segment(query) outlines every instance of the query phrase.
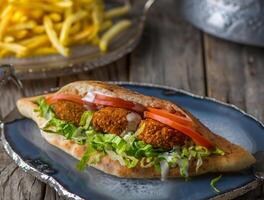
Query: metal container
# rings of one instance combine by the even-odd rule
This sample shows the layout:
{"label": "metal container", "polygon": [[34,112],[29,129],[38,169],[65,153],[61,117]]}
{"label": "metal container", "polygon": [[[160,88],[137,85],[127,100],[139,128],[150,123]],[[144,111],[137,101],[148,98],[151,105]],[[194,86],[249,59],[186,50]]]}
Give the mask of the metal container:
{"label": "metal container", "polygon": [[240,43],[259,46],[264,46],[264,0],[180,0],[181,5],[181,9],[183,17],[192,24],[202,30],[208,33],[224,39]]}

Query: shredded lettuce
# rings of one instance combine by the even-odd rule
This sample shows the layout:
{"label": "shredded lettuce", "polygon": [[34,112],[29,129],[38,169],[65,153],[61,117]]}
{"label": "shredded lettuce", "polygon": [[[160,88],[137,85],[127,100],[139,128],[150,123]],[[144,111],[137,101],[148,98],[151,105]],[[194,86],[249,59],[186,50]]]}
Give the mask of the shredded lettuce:
{"label": "shredded lettuce", "polygon": [[143,157],[140,161],[140,166],[143,168],[148,168],[153,166],[154,164],[155,166],[155,160],[156,162],[155,158],[151,157]]}
{"label": "shredded lettuce", "polygon": [[54,118],[53,118],[49,120],[43,129],[45,131],[51,132],[55,133],[60,134],[66,137],[66,139],[72,139],[73,134],[74,136],[75,131],[77,131],[77,127],[71,123],[66,122],[62,120]]}
{"label": "shredded lettuce", "polygon": [[196,164],[196,172],[198,172],[199,168],[202,166],[203,162],[202,157],[200,156],[198,156]]}
{"label": "shredded lettuce", "polygon": [[71,139],[75,140],[78,144],[85,144],[86,139],[85,128],[89,127],[90,121],[92,117],[92,112],[89,111],[84,113],[83,117],[82,118],[81,123],[83,123],[84,129],[82,126],[78,128],[73,124],[56,118],[53,110],[51,106],[47,104],[44,97],[40,97],[37,101],[38,106],[39,106],[37,110],[36,111],[40,113],[40,115],[48,120],[47,124],[43,128],[43,130],[49,132],[58,134],[63,135],[67,139]]}
{"label": "shredded lettuce", "polygon": [[38,104],[38,108],[34,111],[37,112],[39,112],[40,116],[46,118],[44,119],[48,119],[48,120],[53,118],[55,115],[50,105],[47,104],[44,97],[40,97],[36,102]]}
{"label": "shredded lettuce", "polygon": [[[137,139],[137,135],[143,130],[139,128],[136,133],[130,132],[121,137],[117,135],[99,132],[93,129],[91,122],[94,111],[85,111],[82,116],[80,122],[79,127],[77,127],[73,124],[56,118],[51,106],[46,103],[45,99],[43,97],[36,101],[39,106],[36,111],[40,113],[41,116],[47,118],[48,122],[42,130],[62,135],[67,138],[75,141],[79,144],[88,146],[80,162],[78,163],[77,168],[81,170],[85,169],[87,163],[95,163],[99,162],[102,156],[107,154],[114,160],[118,160],[120,164],[129,168],[133,168],[139,164],[143,168],[154,167],[157,171],[161,171],[163,174],[167,171],[167,167],[179,167],[180,175],[184,177],[188,177],[189,165],[190,160],[192,159],[196,161],[196,170],[197,172],[203,163],[203,158],[213,155],[224,155],[223,151],[217,148],[213,151],[201,146],[189,146],[191,147],[183,146],[184,147],[176,146],[170,151],[160,148],[155,148],[151,145]],[[141,127],[144,127],[144,123]]]}
{"label": "shredded lettuce", "polygon": [[217,155],[222,155],[220,156],[225,155],[224,151],[220,150],[222,149],[217,148],[211,153]]}
{"label": "shredded lettuce", "polygon": [[91,156],[95,151],[95,150],[92,146],[88,145],[87,148],[80,161],[77,165],[78,166],[76,166],[79,171],[83,171],[85,168]]}
{"label": "shredded lettuce", "polygon": [[86,111],[82,114],[79,125],[83,127],[84,129],[88,129],[90,126],[90,125],[92,118],[94,112],[90,111]]}
{"label": "shredded lettuce", "polygon": [[174,147],[170,152],[166,152],[162,154],[159,154],[158,158],[161,160],[166,160],[171,168],[172,167],[178,166],[180,171],[180,175],[184,177],[188,177],[189,162],[192,158],[196,160],[196,172],[198,171],[203,162],[202,159],[211,155],[223,155],[223,151],[219,149],[218,150],[210,151],[206,148],[201,146],[192,146],[190,147]]}
{"label": "shredded lettuce", "polygon": [[216,189],[216,183],[221,179],[222,175],[219,175],[219,176],[211,180],[210,184],[211,186],[215,191],[216,192],[218,193],[221,192],[217,187]]}
{"label": "shredded lettuce", "polygon": [[78,144],[83,145],[86,143],[87,136],[85,132],[85,128],[84,130],[83,127],[79,127],[73,132],[72,137],[71,139],[78,143]]}

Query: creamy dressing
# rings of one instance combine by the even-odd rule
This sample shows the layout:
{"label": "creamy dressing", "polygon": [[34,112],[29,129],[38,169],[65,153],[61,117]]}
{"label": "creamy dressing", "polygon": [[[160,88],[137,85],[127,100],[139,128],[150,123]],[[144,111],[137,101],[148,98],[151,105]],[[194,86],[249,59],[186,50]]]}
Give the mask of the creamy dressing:
{"label": "creamy dressing", "polygon": [[142,118],[141,117],[139,114],[133,112],[129,113],[126,117],[128,122],[127,128],[127,131],[135,131],[137,128]]}
{"label": "creamy dressing", "polygon": [[95,95],[98,94],[105,95],[103,96],[116,97],[112,94],[110,93],[112,92],[105,92],[107,91],[102,92],[97,90],[91,89],[89,89],[86,94],[82,99],[83,100],[87,102],[93,102],[95,98]]}
{"label": "creamy dressing", "polygon": [[161,175],[161,181],[165,181],[166,180],[169,173],[169,166],[167,162],[168,161],[163,160],[161,162],[160,160]]}

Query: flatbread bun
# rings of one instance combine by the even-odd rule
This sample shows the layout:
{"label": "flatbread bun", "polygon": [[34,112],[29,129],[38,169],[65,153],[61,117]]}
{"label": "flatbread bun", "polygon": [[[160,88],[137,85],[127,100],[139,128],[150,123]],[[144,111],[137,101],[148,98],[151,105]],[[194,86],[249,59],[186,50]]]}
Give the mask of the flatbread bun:
{"label": "flatbread bun", "polygon": [[[169,111],[182,109],[190,116],[195,123],[195,127],[202,135],[208,139],[217,147],[224,151],[225,155],[221,156],[213,155],[203,159],[203,164],[196,173],[194,161],[190,163],[189,172],[189,177],[211,172],[233,172],[241,170],[248,167],[254,163],[255,159],[248,151],[241,147],[228,141],[222,137],[213,133],[198,120],[187,111],[171,102],[148,96],[143,95],[118,86],[107,83],[95,81],[77,81],[69,84],[60,89],[57,93],[75,94],[84,97],[87,91],[97,91],[109,95],[115,96],[123,99],[142,104],[142,105],[165,109]],[[139,166],[130,169],[124,166],[120,165],[118,161],[113,160],[107,155],[102,158],[100,162],[91,166],[106,173],[120,177],[131,178],[157,178],[162,175],[153,168],[155,167],[146,168],[142,168]],[[78,159],[81,158],[86,148],[84,145],[79,145],[73,141],[67,140],[62,136],[43,132],[41,132],[42,136],[51,144],[57,147]],[[38,107],[35,102],[38,97],[31,97],[18,100],[17,106],[22,115],[32,119],[37,123],[40,128],[46,123],[46,119],[40,117],[38,113],[33,111]],[[180,177],[178,166],[170,169],[168,177]],[[47,96],[52,94],[47,94]]]}

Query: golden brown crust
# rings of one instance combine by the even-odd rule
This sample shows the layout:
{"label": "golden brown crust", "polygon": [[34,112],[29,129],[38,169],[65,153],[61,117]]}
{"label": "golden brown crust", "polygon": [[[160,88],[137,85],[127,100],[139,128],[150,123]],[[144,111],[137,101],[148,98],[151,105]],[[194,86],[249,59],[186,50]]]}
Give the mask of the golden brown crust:
{"label": "golden brown crust", "polygon": [[[79,81],[67,85],[58,91],[58,93],[65,93],[76,94],[84,96],[88,90],[93,90],[102,92],[110,95],[117,96],[123,99],[143,104],[144,106],[148,106],[165,109],[169,111],[173,111],[184,110],[194,121],[196,125],[196,129],[205,137],[209,139],[214,143],[216,147],[220,148],[225,152],[225,156],[211,156],[203,160],[203,165],[202,165],[197,173],[195,171],[194,163],[192,163],[189,171],[190,176],[198,175],[210,172],[227,172],[238,171],[248,167],[255,162],[255,158],[243,148],[237,145],[231,143],[225,139],[213,133],[188,112],[174,104],[170,102],[153,97],[145,96],[114,85],[111,85],[106,83],[94,81]],[[160,177],[160,174],[153,168],[142,168],[138,166],[131,169],[120,165],[118,161],[111,160],[110,156],[104,156],[99,163],[92,166],[107,173],[120,177],[133,178],[151,178]],[[82,157],[83,152],[85,151],[85,147],[77,144],[72,141],[66,140],[61,136],[47,133],[43,133],[42,135],[47,141],[68,153],[78,159]],[[33,102],[39,97],[32,97],[21,99],[17,102],[17,106],[20,112],[25,116],[33,119],[41,128],[46,122],[46,120],[42,118],[34,111],[38,106]],[[177,167],[170,169],[169,177],[179,177],[179,171]]]}
{"label": "golden brown crust", "polygon": [[79,125],[81,117],[83,113],[86,109],[81,105],[77,104],[73,102],[62,100],[60,100],[53,104],[52,105],[55,113],[58,118],[72,123],[76,125]]}
{"label": "golden brown crust", "polygon": [[131,111],[121,108],[105,107],[94,113],[92,120],[92,124],[93,128],[97,131],[101,131],[106,133],[110,133],[118,135],[120,135],[126,130],[128,123],[126,116],[127,118],[127,116]]}
{"label": "golden brown crust", "polygon": [[145,119],[141,121],[142,127],[144,123],[144,129],[137,136],[138,139],[143,141],[148,144],[150,144],[154,147],[156,148],[160,148],[171,149],[176,145],[182,146],[186,142],[190,140],[188,137],[176,130],[167,126],[167,125],[161,123],[152,119]]}

